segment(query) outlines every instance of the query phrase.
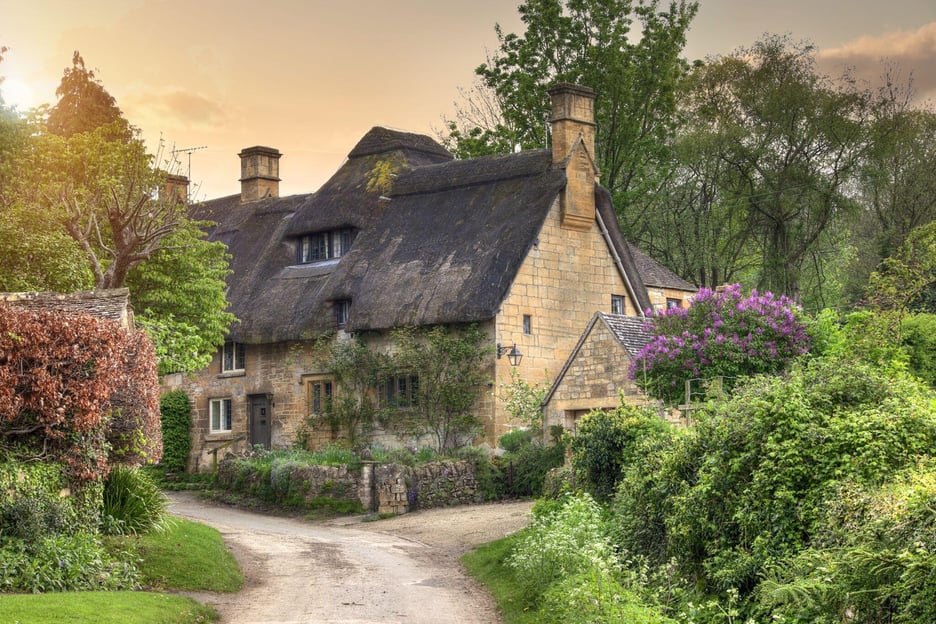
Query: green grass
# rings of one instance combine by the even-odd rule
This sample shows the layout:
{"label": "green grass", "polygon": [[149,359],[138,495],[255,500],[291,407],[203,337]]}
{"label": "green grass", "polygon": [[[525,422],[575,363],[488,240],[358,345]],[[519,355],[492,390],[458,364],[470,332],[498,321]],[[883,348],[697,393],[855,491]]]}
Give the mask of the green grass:
{"label": "green grass", "polygon": [[236,592],[243,586],[243,577],[233,556],[224,546],[220,533],[211,527],[179,518],[172,518],[166,531],[152,533],[128,542],[143,560],[139,567],[144,585],[157,589],[198,590],[225,592]]}
{"label": "green grass", "polygon": [[515,543],[521,539],[525,532],[521,531],[508,537],[485,544],[466,554],[461,559],[468,572],[485,586],[490,591],[496,602],[504,624],[535,624],[541,619],[535,608],[530,608],[523,596],[521,585],[517,582],[514,570],[506,565],[506,560]]}
{"label": "green grass", "polygon": [[192,624],[216,621],[217,613],[190,598],[145,592],[66,592],[46,594],[10,594],[0,595],[0,612],[5,623],[14,624],[182,624]]}
{"label": "green grass", "polygon": [[[205,525],[177,518],[170,518],[166,530],[135,537],[110,537],[105,541],[113,550],[130,549],[143,560],[138,565],[145,586],[158,590],[180,590],[234,592],[243,586],[243,578],[235,559],[225,547],[219,531]],[[148,592],[64,592],[33,595],[0,594],[0,612],[4,624],[57,624],[196,624],[215,621],[218,616],[215,611],[189,598]]]}

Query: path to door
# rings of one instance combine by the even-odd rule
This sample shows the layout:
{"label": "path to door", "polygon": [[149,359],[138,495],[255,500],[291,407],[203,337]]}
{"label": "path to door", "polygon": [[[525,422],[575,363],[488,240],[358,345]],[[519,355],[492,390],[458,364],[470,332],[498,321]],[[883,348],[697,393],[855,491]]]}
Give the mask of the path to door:
{"label": "path to door", "polygon": [[397,622],[416,624],[446,622],[456,624],[491,624],[499,621],[490,595],[465,574],[457,558],[476,545],[497,539],[527,526],[531,502],[500,503],[425,511],[373,522],[347,518],[318,523],[261,514],[208,503],[189,493],[172,493],[170,513],[217,527],[239,562],[246,576],[245,588],[237,594],[190,594],[221,612],[223,624],[363,624]]}

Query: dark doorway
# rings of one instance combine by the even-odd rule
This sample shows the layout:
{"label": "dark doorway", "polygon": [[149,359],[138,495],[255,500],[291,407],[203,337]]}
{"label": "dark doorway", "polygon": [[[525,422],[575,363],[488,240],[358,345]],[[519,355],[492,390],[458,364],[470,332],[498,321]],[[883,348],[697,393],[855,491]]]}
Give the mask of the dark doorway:
{"label": "dark doorway", "polygon": [[253,395],[249,397],[249,420],[250,442],[251,446],[260,445],[267,449],[271,448],[271,440],[272,422],[271,405],[268,395]]}

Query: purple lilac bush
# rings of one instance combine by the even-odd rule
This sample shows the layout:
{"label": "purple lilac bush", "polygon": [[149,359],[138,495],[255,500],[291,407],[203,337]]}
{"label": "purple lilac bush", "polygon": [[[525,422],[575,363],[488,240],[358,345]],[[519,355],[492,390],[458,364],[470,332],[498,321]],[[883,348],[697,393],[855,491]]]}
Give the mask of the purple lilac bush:
{"label": "purple lilac bush", "polygon": [[701,289],[688,308],[674,308],[648,314],[651,341],[635,356],[629,372],[632,379],[651,396],[672,404],[684,399],[685,381],[691,379],[711,379],[722,375],[730,386],[730,379],[748,375],[779,372],[795,357],[809,351],[810,339],[805,326],[798,317],[799,307],[786,296],[777,297],[768,291],[762,294],[753,289],[748,297],[742,294],[740,284],[734,284],[722,290]]}

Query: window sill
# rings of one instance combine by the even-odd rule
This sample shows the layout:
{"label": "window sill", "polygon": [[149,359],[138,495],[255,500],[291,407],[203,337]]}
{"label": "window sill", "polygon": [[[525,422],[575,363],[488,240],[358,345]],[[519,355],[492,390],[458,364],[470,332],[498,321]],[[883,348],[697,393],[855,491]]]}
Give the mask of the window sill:
{"label": "window sill", "polygon": [[207,433],[204,438],[206,442],[221,442],[233,440],[235,436],[232,431],[217,431]]}
{"label": "window sill", "polygon": [[236,370],[226,371],[219,374],[217,378],[223,378],[242,377],[247,375],[245,369]]}

